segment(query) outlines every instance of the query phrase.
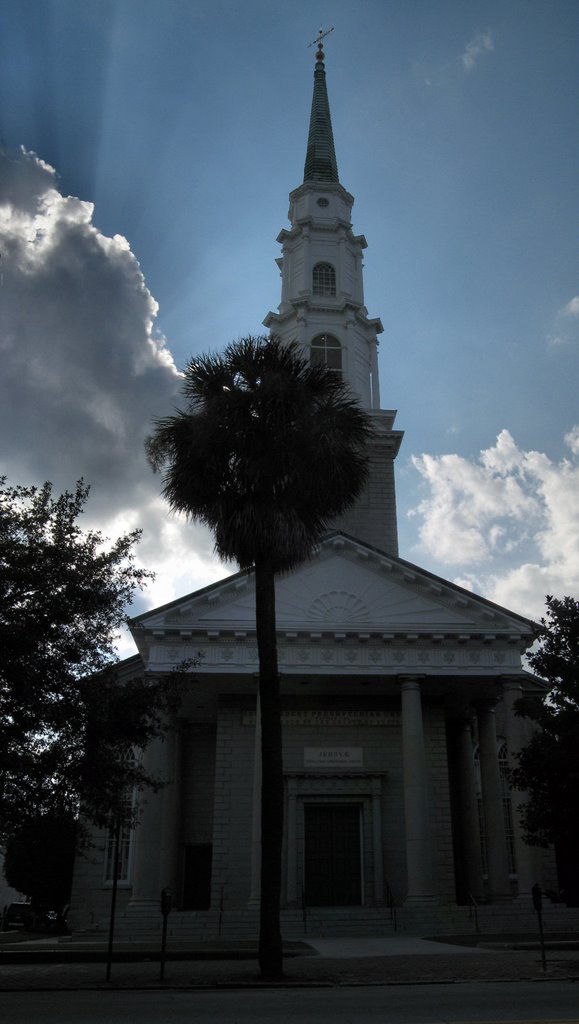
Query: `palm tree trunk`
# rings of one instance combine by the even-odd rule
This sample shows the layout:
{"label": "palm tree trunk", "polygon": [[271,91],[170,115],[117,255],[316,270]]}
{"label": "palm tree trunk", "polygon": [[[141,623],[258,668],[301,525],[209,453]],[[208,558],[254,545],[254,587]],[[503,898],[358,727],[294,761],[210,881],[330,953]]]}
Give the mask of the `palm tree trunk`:
{"label": "palm tree trunk", "polygon": [[282,945],[280,926],[281,863],[283,832],[283,775],[280,684],[278,670],[277,655],[274,571],[267,562],[255,563],[256,601],[256,627],[259,662],[259,685],[261,716],[262,787],[261,798],[261,878],[259,960],[262,977],[280,978],[283,972]]}

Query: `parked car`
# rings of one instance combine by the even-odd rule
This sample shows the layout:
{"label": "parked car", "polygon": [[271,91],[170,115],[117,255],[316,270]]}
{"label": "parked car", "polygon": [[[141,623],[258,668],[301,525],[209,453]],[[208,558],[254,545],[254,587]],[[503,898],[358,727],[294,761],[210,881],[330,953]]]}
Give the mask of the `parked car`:
{"label": "parked car", "polygon": [[35,922],[35,916],[31,904],[25,903],[11,903],[4,907],[2,915],[0,931],[6,931],[15,928],[33,929]]}

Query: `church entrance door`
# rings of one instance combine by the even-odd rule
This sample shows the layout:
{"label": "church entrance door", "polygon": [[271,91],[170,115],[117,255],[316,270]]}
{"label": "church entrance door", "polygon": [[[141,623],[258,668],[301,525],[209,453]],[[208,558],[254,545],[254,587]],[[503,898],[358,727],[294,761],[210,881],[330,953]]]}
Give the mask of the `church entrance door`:
{"label": "church entrance door", "polygon": [[360,831],[361,805],[352,803],[342,804],[324,804],[306,803],[304,807],[305,819],[305,893],[307,906],[335,906],[360,905],[362,901]]}

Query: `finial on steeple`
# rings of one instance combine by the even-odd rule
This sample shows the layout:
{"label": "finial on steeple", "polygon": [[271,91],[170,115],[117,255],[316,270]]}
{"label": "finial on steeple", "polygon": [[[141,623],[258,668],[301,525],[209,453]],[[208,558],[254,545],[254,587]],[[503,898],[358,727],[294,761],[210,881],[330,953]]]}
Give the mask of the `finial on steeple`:
{"label": "finial on steeple", "polygon": [[321,25],[318,35],[315,40],[308,44],[308,48],[314,45],[317,45],[316,62],[320,61],[323,62],[324,58],[323,45],[322,40],[332,32],[335,30],[333,26],[324,32]]}
{"label": "finial on steeple", "polygon": [[334,146],[330,112],[325,79],[324,56],[322,40],[334,30],[332,26],[325,33],[321,27],[318,36],[308,46],[317,45],[316,60],[314,75],[314,88],[304,174],[304,181],[327,182],[339,182]]}

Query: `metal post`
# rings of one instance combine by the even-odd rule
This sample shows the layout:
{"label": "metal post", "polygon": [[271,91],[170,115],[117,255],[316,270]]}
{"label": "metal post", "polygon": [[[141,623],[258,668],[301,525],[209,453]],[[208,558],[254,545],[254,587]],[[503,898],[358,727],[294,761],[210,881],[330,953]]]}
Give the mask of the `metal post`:
{"label": "metal post", "polygon": [[163,981],[165,976],[166,950],[168,918],[172,905],[172,891],[169,887],[165,887],[161,893],[161,910],[163,918],[161,951],[160,962],[160,980]]}
{"label": "metal post", "polygon": [[218,937],[221,938],[222,928],[223,911],[224,905],[224,888],[225,887],[221,886],[220,895],[220,902],[218,924]]}
{"label": "metal post", "polygon": [[113,870],[110,917],[106,967],[106,981],[110,981],[111,975],[114,932],[118,886],[118,874],[120,854],[121,817],[119,813],[116,818],[114,827]]}
{"label": "metal post", "polygon": [[542,892],[539,883],[535,883],[532,888],[532,893],[533,905],[538,917],[539,930],[543,971],[546,971],[546,960],[542,916]]}

